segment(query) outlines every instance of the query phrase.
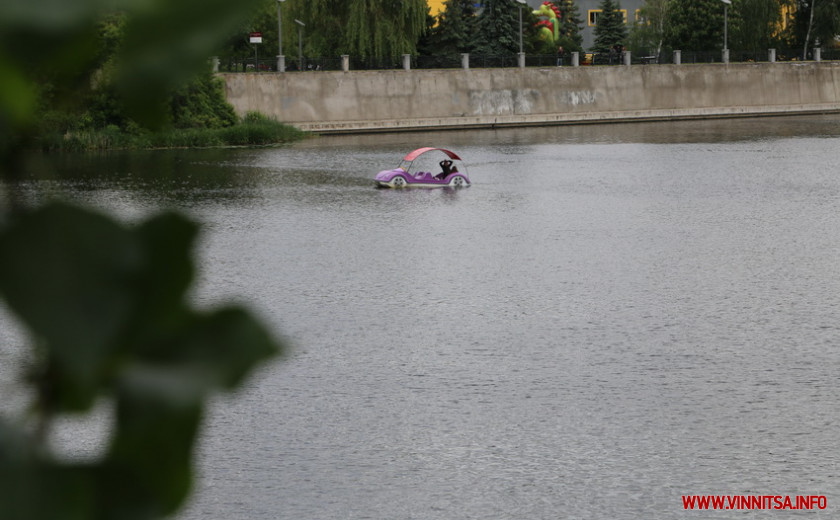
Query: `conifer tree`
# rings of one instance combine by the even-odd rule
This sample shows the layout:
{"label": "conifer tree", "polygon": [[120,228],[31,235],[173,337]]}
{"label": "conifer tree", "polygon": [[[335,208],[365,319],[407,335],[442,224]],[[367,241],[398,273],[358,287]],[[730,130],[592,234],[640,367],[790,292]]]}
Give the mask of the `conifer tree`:
{"label": "conifer tree", "polygon": [[[499,55],[519,52],[519,36],[520,32],[519,11],[521,4],[513,0],[485,0],[483,9],[476,20],[476,42],[475,51],[482,54]],[[529,37],[532,32],[533,21],[530,7],[523,10],[523,35],[527,30]]]}
{"label": "conifer tree", "polygon": [[445,55],[472,52],[475,43],[476,11],[473,0],[446,0],[443,11],[438,16],[438,23],[432,30],[429,41],[429,46],[432,53],[438,55]]}
{"label": "conifer tree", "polygon": [[592,50],[598,53],[608,53],[612,47],[623,46],[627,40],[628,32],[620,5],[617,1],[611,0],[603,0],[599,6],[601,12],[594,31],[595,41]]}
{"label": "conifer tree", "polygon": [[562,17],[560,31],[563,46],[569,51],[582,50],[582,46],[583,38],[581,34],[584,25],[579,8],[575,0],[560,0],[556,2],[561,12]]}

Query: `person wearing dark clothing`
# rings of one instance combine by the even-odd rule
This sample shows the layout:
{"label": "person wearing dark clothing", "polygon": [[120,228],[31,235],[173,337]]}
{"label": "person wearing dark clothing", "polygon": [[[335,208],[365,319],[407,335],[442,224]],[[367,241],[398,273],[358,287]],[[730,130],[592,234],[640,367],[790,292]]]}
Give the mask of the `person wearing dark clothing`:
{"label": "person wearing dark clothing", "polygon": [[563,62],[566,54],[564,48],[561,46],[558,47],[557,56],[557,65],[558,67],[563,65]]}
{"label": "person wearing dark clothing", "polygon": [[443,172],[435,176],[436,179],[441,180],[448,176],[453,171],[452,166],[453,162],[447,159],[443,159],[439,164]]}

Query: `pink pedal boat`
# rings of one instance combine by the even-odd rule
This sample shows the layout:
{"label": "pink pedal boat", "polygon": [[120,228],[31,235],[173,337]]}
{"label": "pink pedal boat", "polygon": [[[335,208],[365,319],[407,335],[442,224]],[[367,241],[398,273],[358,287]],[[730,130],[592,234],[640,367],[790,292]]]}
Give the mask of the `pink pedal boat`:
{"label": "pink pedal boat", "polygon": [[[442,148],[424,147],[409,152],[403,159],[398,167],[394,169],[381,171],[375,176],[375,183],[378,188],[407,188],[411,187],[428,188],[450,187],[457,188],[471,186],[466,173],[466,168],[459,156],[453,152]],[[443,159],[435,163],[441,156]]]}

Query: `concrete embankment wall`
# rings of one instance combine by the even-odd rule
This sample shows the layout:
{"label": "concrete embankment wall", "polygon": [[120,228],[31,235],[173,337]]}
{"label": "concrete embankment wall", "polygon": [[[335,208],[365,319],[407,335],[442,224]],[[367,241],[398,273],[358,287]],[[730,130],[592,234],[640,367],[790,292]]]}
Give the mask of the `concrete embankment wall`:
{"label": "concrete embankment wall", "polygon": [[786,62],[747,64],[663,65],[490,69],[416,70],[238,74],[222,74],[228,99],[240,116],[253,110],[315,133],[338,133],[565,124],[643,120],[657,120],[840,112],[840,62]]}

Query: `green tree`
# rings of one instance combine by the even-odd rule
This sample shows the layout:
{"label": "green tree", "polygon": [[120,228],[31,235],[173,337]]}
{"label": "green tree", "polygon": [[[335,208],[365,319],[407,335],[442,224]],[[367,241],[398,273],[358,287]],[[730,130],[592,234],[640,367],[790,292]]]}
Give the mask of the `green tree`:
{"label": "green tree", "polygon": [[288,0],[283,7],[283,26],[284,48],[288,45],[297,45],[297,28],[293,19],[298,19],[306,23],[306,47],[314,54],[325,56],[335,56],[345,54],[365,59],[398,58],[401,54],[416,54],[416,44],[426,28],[426,15],[429,8],[424,0],[406,0],[397,2],[390,0],[351,0],[347,2],[337,2],[330,0]]}
{"label": "green tree", "polygon": [[476,18],[476,11],[473,0],[446,0],[443,11],[437,16],[437,25],[431,29],[427,44],[431,55],[447,55],[472,52],[475,44]]}
{"label": "green tree", "polygon": [[730,47],[756,52],[765,51],[769,48],[775,48],[778,40],[777,33],[781,18],[781,8],[779,0],[738,0],[732,7],[738,11],[734,14],[739,21],[735,30],[730,33],[732,37]]}
{"label": "green tree", "polygon": [[633,52],[653,52],[657,57],[661,55],[670,20],[670,10],[673,0],[647,0],[640,10],[640,19],[632,27],[629,35],[630,47]]}
{"label": "green tree", "polygon": [[436,42],[437,37],[433,34],[438,21],[437,17],[431,15],[431,10],[429,9],[426,14],[425,30],[418,40],[416,47],[418,55],[423,56],[442,56],[445,54],[438,50],[438,46]]}
{"label": "green tree", "polygon": [[582,45],[583,39],[581,32],[584,26],[584,22],[577,4],[574,0],[560,0],[555,3],[561,11],[561,29],[560,27],[561,40],[560,44],[569,51],[583,51]]}
{"label": "green tree", "polygon": [[520,9],[522,14],[522,29],[523,49],[526,53],[531,52],[540,45],[536,30],[534,26],[536,21],[530,9],[513,0],[486,0],[476,22],[476,39],[474,48],[476,53],[491,55],[501,55],[519,52],[520,44]]}
{"label": "green tree", "polygon": [[[671,9],[671,24],[667,27],[666,42],[670,48],[691,51],[714,51],[723,49],[724,5],[720,0],[674,0]],[[738,31],[738,23],[737,10],[732,8],[728,10],[728,28],[731,33]]]}
{"label": "green tree", "polygon": [[628,34],[628,30],[624,20],[624,14],[622,13],[620,4],[613,0],[603,0],[598,7],[601,11],[594,32],[595,39],[592,51],[599,53],[608,53],[611,48],[624,46],[627,40]]}
{"label": "green tree", "polygon": [[806,59],[810,52],[811,48],[815,46],[818,40],[820,46],[827,46],[840,32],[840,0],[796,0],[796,6],[793,23],[788,32],[788,40],[791,44],[802,48],[801,59]]}
{"label": "green tree", "polygon": [[221,128],[233,126],[238,120],[233,108],[226,100],[224,90],[224,84],[220,79],[213,77],[209,70],[204,70],[188,83],[176,88],[169,98],[169,102],[172,124],[176,128]]}

